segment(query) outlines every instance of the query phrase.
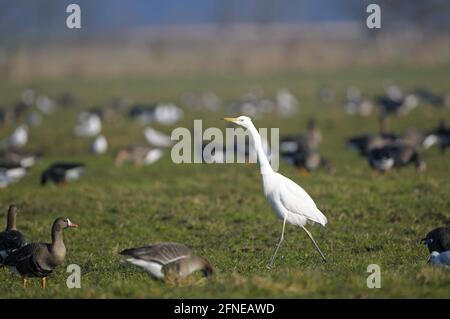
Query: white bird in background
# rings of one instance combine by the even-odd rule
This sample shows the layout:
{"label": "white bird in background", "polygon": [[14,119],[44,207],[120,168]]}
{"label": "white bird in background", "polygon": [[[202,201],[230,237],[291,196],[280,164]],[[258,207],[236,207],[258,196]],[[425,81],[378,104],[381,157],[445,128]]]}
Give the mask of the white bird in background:
{"label": "white bird in background", "polygon": [[156,108],[154,112],[154,119],[157,123],[167,125],[171,125],[176,123],[177,121],[181,120],[184,114],[183,110],[173,104],[159,104]]}
{"label": "white bird in background", "polygon": [[15,130],[5,141],[6,146],[11,147],[23,147],[28,141],[28,129],[27,125],[23,124],[19,126],[18,126]]}
{"label": "white bird in background", "polygon": [[79,119],[79,123],[80,124],[75,127],[74,132],[77,136],[84,137],[90,137],[98,135],[101,131],[102,129],[102,125],[100,117],[98,115],[86,112],[84,112],[80,114]]}
{"label": "white bird in background", "polygon": [[264,193],[273,209],[279,218],[283,220],[282,232],[280,238],[270,262],[269,266],[273,265],[278,250],[283,242],[286,222],[300,227],[305,231],[326,263],[326,259],[310,232],[304,227],[308,223],[317,223],[325,226],[327,222],[327,218],[323,215],[307,192],[294,182],[286,177],[278,173],[273,170],[263,149],[260,135],[249,117],[244,116],[240,116],[236,118],[225,118],[225,120],[236,124],[244,128],[248,129],[252,137],[258,157],[258,161],[260,166],[260,172],[262,176]]}
{"label": "white bird in background", "polygon": [[91,152],[94,154],[99,155],[103,154],[107,151],[108,147],[108,144],[106,139],[104,135],[98,135],[93,142],[91,146]]}
{"label": "white bird in background", "polygon": [[149,127],[144,129],[144,135],[148,143],[152,144],[153,146],[160,147],[168,147],[172,145],[172,141],[169,135],[163,133],[156,130],[152,128]]}

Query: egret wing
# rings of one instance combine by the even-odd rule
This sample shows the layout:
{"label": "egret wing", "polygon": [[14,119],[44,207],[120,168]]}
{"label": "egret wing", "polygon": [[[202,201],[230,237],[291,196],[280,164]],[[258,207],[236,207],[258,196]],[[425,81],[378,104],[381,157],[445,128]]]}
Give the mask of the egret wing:
{"label": "egret wing", "polygon": [[280,191],[279,195],[282,204],[290,213],[302,215],[309,220],[320,224],[324,226],[327,222],[327,219],[321,212],[317,207],[313,200],[306,191],[294,182],[288,178],[280,174],[278,175],[281,176]]}

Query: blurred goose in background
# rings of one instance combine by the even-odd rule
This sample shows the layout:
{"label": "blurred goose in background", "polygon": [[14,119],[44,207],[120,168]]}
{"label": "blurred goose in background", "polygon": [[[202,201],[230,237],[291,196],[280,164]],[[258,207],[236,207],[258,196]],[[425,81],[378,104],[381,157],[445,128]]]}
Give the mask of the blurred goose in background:
{"label": "blurred goose in background", "polygon": [[25,176],[27,172],[26,168],[25,168],[18,164],[10,163],[0,163],[0,188],[4,188],[8,186],[9,184],[14,183],[18,181]]}
{"label": "blurred goose in background", "polygon": [[175,105],[170,103],[162,103],[157,105],[154,111],[153,118],[154,116],[154,121],[160,124],[167,125],[172,125],[179,121],[183,118],[184,114],[183,110]]}
{"label": "blurred goose in background", "polygon": [[75,96],[72,93],[68,92],[62,92],[56,97],[56,101],[57,105],[65,108],[74,106],[75,105],[77,101]]}
{"label": "blurred goose in background", "polygon": [[324,168],[330,172],[334,172],[335,170],[334,166],[330,164],[330,162],[325,158],[317,151],[307,151],[305,152],[298,152],[290,156],[284,158],[288,161],[288,163],[298,168],[301,175],[307,175],[311,172],[316,170],[320,168]]}
{"label": "blurred goose in background", "polygon": [[36,106],[38,110],[45,114],[50,114],[54,112],[56,105],[55,101],[53,100],[49,97],[45,95],[39,95],[37,99],[36,100]]}
{"label": "blurred goose in background", "polygon": [[168,147],[172,145],[172,141],[170,136],[166,134],[156,130],[150,127],[148,127],[144,129],[144,136],[148,143],[156,147]]}
{"label": "blurred goose in background", "polygon": [[302,152],[311,152],[317,150],[318,147],[322,140],[322,135],[314,119],[310,119],[307,124],[307,129],[306,133],[302,134],[292,135],[285,136],[281,138],[280,147],[280,151],[283,157],[288,157],[297,153]]}
{"label": "blurred goose in background", "polygon": [[353,86],[349,86],[346,91],[346,100],[344,104],[344,108],[346,113],[350,115],[359,115],[366,116],[370,115],[373,111],[374,107],[373,103],[369,100],[363,97],[359,88]]}
{"label": "blurred goose in background", "polygon": [[439,144],[439,149],[443,152],[447,151],[445,150],[450,147],[450,128],[445,125],[447,124],[443,121],[441,121],[436,129],[435,129],[430,133],[427,135],[424,141],[424,144],[429,145]]}
{"label": "blurred goose in background", "polygon": [[413,94],[419,99],[419,101],[426,105],[430,105],[436,107],[441,107],[445,106],[445,96],[434,93],[424,88],[419,88],[415,90]]}
{"label": "blurred goose in background", "polygon": [[87,112],[82,112],[79,116],[79,124],[74,128],[74,132],[77,136],[82,137],[92,137],[97,135],[101,132],[102,128],[102,124],[99,115]]}
{"label": "blurred goose in background", "polygon": [[359,155],[365,156],[369,155],[370,151],[376,148],[380,148],[395,141],[398,137],[396,135],[387,133],[371,133],[367,134],[359,135],[347,139],[347,143],[346,143],[349,148],[357,150],[361,154]]}
{"label": "blurred goose in background", "polygon": [[10,205],[7,216],[7,223],[5,231],[0,232],[0,266],[3,266],[3,262],[9,254],[10,254],[14,251],[22,247],[26,244],[24,237],[21,232],[17,230],[16,225],[16,221],[17,209],[15,205]]}
{"label": "blurred goose in background", "polygon": [[152,276],[158,279],[162,279],[174,274],[177,277],[186,277],[197,271],[201,271],[206,276],[213,274],[213,268],[207,259],[200,257],[194,255],[192,250],[184,245],[177,243],[167,242],[165,243],[157,243],[142,247],[126,249],[120,252],[128,263],[135,265],[147,272]]}
{"label": "blurred goose in background", "polygon": [[104,154],[107,150],[108,148],[108,144],[106,139],[104,135],[98,135],[93,142],[90,149],[91,151],[91,153],[98,155]]}
{"label": "blurred goose in background", "polygon": [[81,163],[69,163],[59,162],[52,165],[43,172],[41,176],[41,184],[45,185],[50,181],[60,185],[64,185],[67,183],[72,182],[79,179],[81,175],[85,170],[85,165]]}
{"label": "blurred goose in background", "polygon": [[327,104],[332,104],[335,100],[335,92],[333,88],[331,86],[327,85],[323,85],[319,90],[319,97],[322,103]]}
{"label": "blurred goose in background", "polygon": [[368,158],[370,166],[374,169],[381,172],[386,172],[390,170],[394,167],[400,167],[405,166],[409,164],[414,164],[419,172],[422,172],[426,170],[426,164],[419,153],[415,148],[408,145],[403,144],[399,143],[393,143],[381,147],[372,149],[369,153]]}
{"label": "blurred goose in background", "polygon": [[440,267],[450,267],[450,251],[440,252],[442,253],[436,252],[438,251],[433,251],[429,257],[428,262],[435,266]]}
{"label": "blurred goose in background", "polygon": [[22,147],[26,145],[28,141],[28,126],[24,124],[23,124],[19,126],[18,126],[14,131],[5,141],[5,145],[8,147]]}
{"label": "blurred goose in background", "polygon": [[37,152],[27,151],[23,149],[17,148],[7,148],[9,149],[0,151],[0,165],[6,163],[14,164],[22,166],[24,168],[28,168],[32,167],[35,163],[41,156],[41,152]]}
{"label": "blurred goose in background", "polygon": [[42,288],[46,288],[46,277],[50,275],[54,269],[63,263],[66,255],[66,248],[63,241],[63,229],[79,227],[67,218],[57,218],[53,223],[51,232],[52,242],[50,243],[30,243],[12,252],[4,261],[4,265],[9,267],[15,272],[19,273],[23,278],[23,284],[26,289],[29,277],[40,277],[42,281]]}
{"label": "blurred goose in background", "polygon": [[276,111],[279,115],[284,117],[289,116],[296,114],[299,110],[299,104],[298,100],[288,89],[282,88],[277,91],[276,98]]}
{"label": "blurred goose in background", "polygon": [[421,240],[422,243],[426,245],[430,253],[434,251],[441,252],[450,251],[450,227],[439,227],[430,231],[426,236],[426,237]]}
{"label": "blurred goose in background", "polygon": [[152,148],[148,146],[140,145],[131,145],[127,147],[120,150],[117,154],[115,158],[115,162],[116,166],[122,166],[126,162],[131,162],[135,166],[140,166],[153,164],[161,158],[163,154],[163,150],[156,148]]}

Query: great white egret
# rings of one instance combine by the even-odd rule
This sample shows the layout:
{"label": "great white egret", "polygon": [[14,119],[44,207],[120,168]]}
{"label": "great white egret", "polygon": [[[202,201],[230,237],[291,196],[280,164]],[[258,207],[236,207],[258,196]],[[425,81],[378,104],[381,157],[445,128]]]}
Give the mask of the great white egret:
{"label": "great white egret", "polygon": [[328,220],[317,207],[312,199],[305,190],[288,178],[278,173],[273,170],[263,149],[260,135],[249,117],[244,116],[240,116],[236,118],[224,118],[224,120],[234,123],[244,128],[248,129],[252,137],[260,167],[260,172],[262,176],[264,193],[268,200],[272,208],[279,218],[283,220],[283,224],[280,238],[272,257],[269,266],[273,265],[277,253],[284,239],[284,235],[286,222],[301,227],[307,234],[325,262],[327,261],[314,239],[312,235],[304,226],[308,223],[317,223],[325,226]]}

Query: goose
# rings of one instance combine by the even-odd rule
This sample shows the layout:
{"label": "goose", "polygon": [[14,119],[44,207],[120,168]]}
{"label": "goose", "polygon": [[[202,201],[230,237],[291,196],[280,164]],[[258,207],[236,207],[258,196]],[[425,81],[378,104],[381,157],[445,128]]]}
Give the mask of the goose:
{"label": "goose", "polygon": [[18,126],[11,135],[7,138],[6,137],[5,143],[7,147],[22,147],[26,145],[28,141],[28,126],[24,124]]}
{"label": "goose", "polygon": [[346,144],[350,149],[354,149],[358,151],[360,155],[364,156],[368,156],[371,150],[373,149],[382,147],[396,140],[397,136],[393,134],[386,133],[372,134],[369,133],[348,138]]}
{"label": "goose", "polygon": [[17,148],[9,148],[6,150],[0,151],[0,163],[9,163],[19,165],[25,168],[31,168],[35,163],[43,154],[40,152],[27,151],[23,149]]}
{"label": "goose", "polygon": [[259,166],[263,184],[264,194],[277,217],[283,220],[281,235],[268,267],[272,267],[277,253],[284,240],[285,227],[287,222],[300,227],[304,230],[321,256],[325,263],[326,259],[310,232],[305,227],[307,223],[316,223],[325,226],[327,223],[327,219],[323,213],[319,210],[313,200],[306,191],[297,184],[288,178],[274,171],[269,162],[268,158],[263,149],[260,134],[249,117],[245,116],[240,116],[236,118],[224,118],[224,120],[234,123],[246,129],[250,132],[258,157]]}
{"label": "goose", "polygon": [[75,228],[79,225],[74,224],[67,218],[62,218],[60,217],[55,220],[52,226],[51,233],[52,239],[52,243],[30,243],[16,250],[7,256],[4,262],[4,266],[9,266],[11,270],[20,274],[23,278],[23,286],[26,288],[28,284],[28,277],[40,277],[41,279],[42,288],[46,288],[46,277],[50,275],[54,269],[63,263],[66,255],[66,248],[63,241],[63,230],[67,228]]}
{"label": "goose", "polygon": [[442,253],[436,252],[438,251],[433,251],[430,255],[428,261],[430,263],[434,265],[435,266],[442,267],[446,267],[446,268],[450,267],[450,251],[440,252]]}
{"label": "goose", "polygon": [[10,205],[7,216],[7,223],[5,231],[0,232],[0,266],[2,266],[5,258],[14,251],[22,247],[26,244],[24,237],[21,232],[17,230],[16,225],[16,219],[17,209],[15,205]]}
{"label": "goose", "polygon": [[59,162],[53,164],[44,171],[41,176],[41,184],[46,185],[50,181],[62,185],[77,180],[80,176],[85,170],[85,165],[81,163],[75,163]]}
{"label": "goose", "polygon": [[318,147],[322,140],[322,135],[320,131],[317,126],[315,119],[309,119],[307,126],[307,130],[305,134],[291,135],[286,136],[282,137],[280,144],[280,150],[283,157],[288,157],[297,153],[302,152],[311,152],[317,150]]}
{"label": "goose", "polygon": [[108,147],[108,143],[104,135],[98,135],[93,142],[91,146],[91,152],[94,154],[99,155],[103,154],[107,151]]}
{"label": "goose", "polygon": [[120,255],[124,256],[126,261],[141,268],[157,279],[163,279],[170,275],[174,275],[178,277],[186,277],[197,271],[202,271],[205,276],[210,276],[213,272],[213,268],[207,259],[200,257],[194,255],[191,249],[182,244],[171,242],[165,242],[163,243],[157,243],[142,247],[126,249],[120,252]]}
{"label": "goose", "polygon": [[172,145],[172,141],[170,136],[166,134],[156,130],[150,127],[148,127],[144,129],[144,136],[148,143],[156,147],[169,147]]}
{"label": "goose", "polygon": [[368,158],[369,163],[371,167],[378,171],[384,172],[388,171],[394,167],[401,167],[413,163],[416,167],[418,171],[422,172],[426,170],[426,164],[419,153],[415,148],[405,144],[397,143],[393,143],[381,147],[372,149],[369,153]]}
{"label": "goose", "polygon": [[83,137],[92,137],[97,135],[101,132],[102,128],[102,124],[99,115],[87,112],[82,112],[79,116],[79,124],[74,128],[74,132],[76,136]]}
{"label": "goose", "polygon": [[441,252],[450,250],[450,226],[448,227],[439,227],[432,230],[426,235],[426,237],[421,240],[423,244],[427,245],[427,247],[430,253],[434,251]]}
{"label": "goose", "polygon": [[0,188],[4,188],[6,187],[11,183],[17,182],[18,181],[26,175],[27,171],[27,169],[18,164],[5,162],[4,163],[0,163]]}
{"label": "goose", "polygon": [[448,147],[449,149],[450,145],[450,127],[446,126],[446,122],[442,120],[439,124],[437,128],[427,135],[423,143],[427,145],[431,146],[435,144],[439,144],[439,145],[441,152],[445,152]]}
{"label": "goose", "polygon": [[308,175],[309,173],[322,167],[326,169],[330,172],[334,172],[335,169],[333,165],[330,164],[328,160],[321,155],[318,151],[309,151],[305,152],[298,152],[288,157],[285,157],[288,162],[292,165],[298,168],[301,175]]}
{"label": "goose", "polygon": [[137,166],[148,165],[152,164],[159,160],[163,156],[163,152],[161,149],[148,147],[149,146],[137,145],[131,145],[127,147],[120,150],[117,154],[115,158],[115,162],[116,166],[122,166],[125,162],[129,162],[133,163],[133,165]]}

